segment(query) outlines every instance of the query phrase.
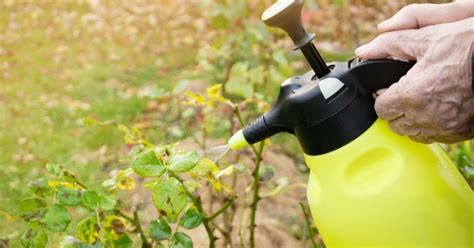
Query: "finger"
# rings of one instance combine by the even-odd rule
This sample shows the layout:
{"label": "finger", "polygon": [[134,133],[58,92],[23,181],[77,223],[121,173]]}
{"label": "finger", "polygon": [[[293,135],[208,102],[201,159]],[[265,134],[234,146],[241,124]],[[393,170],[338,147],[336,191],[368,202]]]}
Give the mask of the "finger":
{"label": "finger", "polygon": [[398,82],[393,84],[381,94],[376,98],[375,105],[374,107],[377,114],[380,118],[391,121],[401,117],[405,114],[404,110],[406,103],[405,97],[402,93],[402,88],[407,82],[406,76],[404,76]]}
{"label": "finger", "polygon": [[376,98],[384,93],[387,89],[388,88],[382,88],[384,89],[380,89],[375,92],[374,93],[375,98]]}
{"label": "finger", "polygon": [[399,11],[392,17],[379,24],[377,27],[378,31],[381,33],[398,30],[418,28],[418,19],[417,15],[421,14],[419,12],[430,11],[428,10],[434,6],[431,4],[411,4],[404,7]]}
{"label": "finger", "polygon": [[385,33],[381,34],[369,43],[358,48],[355,52],[358,57],[362,59],[379,59],[391,57],[395,57],[400,59],[409,60],[416,60],[417,56],[421,56],[420,52],[422,49],[420,42],[418,42],[419,37],[423,35],[424,30],[404,30],[398,31]]}
{"label": "finger", "polygon": [[409,138],[416,142],[420,143],[429,144],[436,142],[432,139],[428,137],[426,137],[421,134],[420,134],[418,135],[409,136]]}
{"label": "finger", "polygon": [[453,22],[468,18],[474,15],[474,1],[459,1],[445,4],[412,4],[404,7],[391,18],[383,22],[378,25],[378,31],[381,33],[398,30],[423,28],[422,27],[444,23]]}
{"label": "finger", "polygon": [[396,133],[403,136],[415,136],[419,134],[420,134],[420,128],[410,120],[403,116],[400,117],[391,121],[389,121],[389,127]]}
{"label": "finger", "polygon": [[425,69],[425,65],[423,61],[419,61],[407,73],[405,76],[401,77],[397,83],[392,84],[389,88],[384,90],[375,100],[375,109],[378,116],[383,119],[391,121],[404,115],[410,120],[417,120],[418,116],[414,115],[417,109],[420,109],[420,104],[424,104],[419,97],[420,91],[415,86],[424,81],[420,76]]}

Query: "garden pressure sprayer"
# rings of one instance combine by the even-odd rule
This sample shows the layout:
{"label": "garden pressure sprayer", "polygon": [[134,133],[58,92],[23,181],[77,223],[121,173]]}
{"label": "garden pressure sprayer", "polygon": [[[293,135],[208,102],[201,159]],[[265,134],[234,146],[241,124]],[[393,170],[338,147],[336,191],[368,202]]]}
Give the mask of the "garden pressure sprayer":
{"label": "garden pressure sprayer", "polygon": [[294,42],[293,50],[300,49],[313,71],[303,75],[292,77],[282,83],[277,101],[268,112],[235,134],[228,142],[233,150],[259,142],[280,132],[295,134],[304,152],[305,161],[310,169],[307,195],[313,219],[327,247],[474,247],[474,194],[453,163],[439,146],[420,144],[392,132],[385,121],[378,119],[374,109],[373,92],[397,82],[415,63],[393,60],[346,61],[327,65],[311,41],[316,37],[306,32],[301,23],[301,12],[303,1],[285,1],[276,2],[262,14],[262,18],[266,25],[285,30]]}

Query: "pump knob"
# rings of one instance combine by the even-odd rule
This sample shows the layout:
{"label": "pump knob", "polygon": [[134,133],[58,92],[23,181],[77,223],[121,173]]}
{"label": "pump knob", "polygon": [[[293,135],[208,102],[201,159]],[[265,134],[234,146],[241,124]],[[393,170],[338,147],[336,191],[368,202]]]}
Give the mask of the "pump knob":
{"label": "pump knob", "polygon": [[304,4],[303,0],[287,0],[283,1],[278,1],[268,8],[265,11],[262,15],[262,20],[267,26],[279,28],[287,32],[295,44],[293,48],[295,50],[300,48],[315,38],[315,34],[311,34],[307,33],[302,24],[301,19],[301,11]]}
{"label": "pump knob", "polygon": [[317,77],[321,78],[330,72],[330,71],[316,48],[311,42],[315,38],[315,34],[311,34],[307,33],[302,24],[301,17],[301,12],[304,2],[303,0],[282,0],[275,3],[267,9],[266,9],[262,15],[262,20],[267,26],[280,28],[288,33],[294,43],[293,50],[300,49],[307,61],[314,71]]}

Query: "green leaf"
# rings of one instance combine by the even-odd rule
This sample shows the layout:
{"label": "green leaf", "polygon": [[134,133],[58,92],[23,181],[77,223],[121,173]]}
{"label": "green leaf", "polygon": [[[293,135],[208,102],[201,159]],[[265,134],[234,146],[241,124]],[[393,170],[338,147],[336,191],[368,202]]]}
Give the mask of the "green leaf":
{"label": "green leaf", "polygon": [[203,214],[199,212],[196,208],[192,208],[188,209],[181,218],[180,221],[180,225],[185,228],[188,229],[192,229],[198,227],[202,222],[204,218]]}
{"label": "green leaf", "polygon": [[101,196],[100,205],[103,210],[111,210],[115,209],[117,202],[115,199],[109,197],[103,196]]}
{"label": "green leaf", "polygon": [[191,238],[186,234],[181,232],[176,232],[171,239],[170,246],[168,247],[173,248],[191,248],[193,247],[193,243]]}
{"label": "green leaf", "polygon": [[165,171],[165,167],[162,163],[157,157],[155,151],[151,150],[150,151],[143,153],[139,155],[133,160],[132,164],[132,168],[135,173],[143,177],[148,177],[161,176]]}
{"label": "green leaf", "polygon": [[55,176],[60,176],[62,171],[62,169],[60,165],[58,164],[52,164],[48,163],[47,165],[46,163],[46,168],[48,172]]}
{"label": "green leaf", "polygon": [[97,219],[94,217],[88,217],[79,222],[76,228],[76,235],[78,239],[85,243],[89,244],[93,244],[98,240],[99,236],[99,231],[100,229],[98,224],[97,223]]}
{"label": "green leaf", "polygon": [[216,15],[211,18],[210,23],[213,28],[220,29],[225,29],[228,25],[228,21],[226,17],[224,15],[220,14],[218,15]]}
{"label": "green leaf", "polygon": [[44,179],[46,178],[41,178],[31,181],[28,185],[28,186],[32,192],[36,195],[40,197],[44,197],[50,195],[51,195],[52,191],[51,187],[48,184],[48,180]]}
{"label": "green leaf", "polygon": [[183,154],[172,155],[169,161],[170,165],[169,169],[172,171],[177,172],[183,172],[191,170],[194,166],[196,166],[200,159],[200,157],[197,153],[197,152],[193,150],[187,153]]}
{"label": "green leaf", "polygon": [[206,175],[210,173],[217,173],[219,172],[219,168],[214,161],[210,160],[210,159],[206,157],[202,159],[198,162],[198,163],[192,170],[192,172],[196,174],[201,176]]}
{"label": "green leaf", "polygon": [[153,201],[158,211],[162,214],[173,220],[176,219],[177,215],[182,211],[185,206],[187,202],[187,196],[185,192],[184,186],[178,181],[174,178],[170,178],[167,180],[162,180],[155,186],[153,194]]}
{"label": "green leaf", "polygon": [[123,235],[118,239],[114,241],[114,247],[117,248],[129,248],[133,247],[133,243],[129,236],[127,235]]}
{"label": "green leaf", "polygon": [[21,243],[23,247],[34,248],[41,248],[46,247],[48,239],[46,231],[42,228],[29,228],[23,235],[21,239]]}
{"label": "green leaf", "polygon": [[71,220],[71,219],[67,210],[63,205],[57,204],[55,204],[51,207],[50,207],[45,215],[45,223],[47,228],[52,231],[56,232],[60,232],[66,230]]}
{"label": "green leaf", "polygon": [[171,235],[172,232],[170,227],[165,218],[161,217],[160,216],[159,220],[154,220],[150,222],[149,229],[149,233],[151,238],[155,240],[164,240],[168,239]]}
{"label": "green leaf", "polygon": [[81,197],[82,205],[87,208],[93,211],[100,205],[101,199],[97,192],[88,189],[83,192]]}
{"label": "green leaf", "polygon": [[75,206],[81,203],[81,192],[77,190],[63,187],[59,187],[57,192],[56,193],[56,199],[62,204],[68,206]]}
{"label": "green leaf", "polygon": [[248,99],[252,97],[254,90],[253,79],[249,75],[249,67],[247,63],[237,62],[232,67],[230,72],[229,79],[226,84],[226,90],[229,94],[237,96],[244,99]]}
{"label": "green leaf", "polygon": [[37,198],[29,198],[22,200],[19,205],[19,211],[20,215],[24,220],[28,221],[32,219],[39,219],[42,215],[47,205],[45,201],[41,199]]}

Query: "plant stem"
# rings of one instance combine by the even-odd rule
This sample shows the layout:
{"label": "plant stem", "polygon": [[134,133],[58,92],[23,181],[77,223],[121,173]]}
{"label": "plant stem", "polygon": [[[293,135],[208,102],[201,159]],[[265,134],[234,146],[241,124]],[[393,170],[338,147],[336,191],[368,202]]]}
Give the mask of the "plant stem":
{"label": "plant stem", "polygon": [[243,234],[242,231],[243,219],[245,212],[246,207],[247,209],[247,191],[245,190],[244,189],[243,196],[242,210],[239,216],[238,223],[238,227],[237,232],[239,237],[240,245],[243,248],[244,248]]}
{"label": "plant stem", "polygon": [[[234,108],[234,112],[241,126],[241,128],[245,127],[245,124],[241,115],[240,109],[238,105],[235,105]],[[251,149],[253,150],[254,154],[258,154],[258,152],[254,146],[255,145],[250,145]]]}
{"label": "plant stem", "polygon": [[[169,175],[177,180],[182,184],[184,188],[186,193],[198,210],[199,212],[205,216],[207,216],[206,213],[203,208],[201,200],[193,195],[184,185],[184,181],[177,175],[169,170]],[[203,220],[203,224],[206,230],[209,240],[209,247],[211,248],[215,248],[215,242],[216,238],[213,232],[213,229],[210,224],[211,220],[207,219],[209,218],[204,218]]]}
{"label": "plant stem", "polygon": [[250,222],[250,227],[249,225],[250,233],[250,247],[253,248],[255,247],[255,230],[256,224],[255,224],[257,208],[257,205],[260,199],[261,199],[259,195],[260,182],[259,177],[259,169],[262,159],[262,154],[264,147],[265,142],[260,142],[259,149],[255,154],[256,156],[255,164],[256,164],[255,168],[252,174],[253,178],[252,186],[253,192],[251,207]]}
{"label": "plant stem", "polygon": [[131,217],[126,214],[119,209],[115,209],[114,211],[116,211],[114,212],[128,221],[132,223],[134,222],[134,221],[133,217]]}
{"label": "plant stem", "polygon": [[235,198],[236,197],[231,197],[226,201],[222,207],[212,214],[206,217],[208,220],[212,220],[218,216],[222,213],[234,202]]}
{"label": "plant stem", "polygon": [[228,234],[227,233],[223,228],[218,225],[213,221],[211,221],[212,225],[220,232],[224,235]]}
{"label": "plant stem", "polygon": [[76,176],[67,171],[64,171],[64,175],[67,177],[71,178],[74,182],[75,183],[83,188],[83,189],[87,189],[87,186],[86,186],[78,180]]}
{"label": "plant stem", "polygon": [[150,248],[152,247],[148,240],[147,240],[141,225],[140,219],[138,214],[138,210],[135,209],[133,213],[133,223],[135,226],[137,230],[137,231],[140,235],[140,237],[142,241],[142,248]]}
{"label": "plant stem", "polygon": [[309,236],[310,241],[311,241],[313,248],[317,248],[319,247],[316,243],[313,238],[314,236],[314,234],[310,224],[310,219],[309,215],[305,206],[301,201],[299,204],[304,214],[306,224]]}
{"label": "plant stem", "polygon": [[[259,191],[260,187],[259,174],[258,175],[260,165],[262,161],[262,155],[265,144],[265,142],[260,142],[258,150],[252,145],[250,145],[256,157],[255,160],[255,168],[252,174],[253,179],[252,186],[253,193],[252,198],[250,218],[250,224],[249,228],[250,232],[250,247],[253,248],[255,247],[255,230],[256,224],[255,224],[258,201],[260,200]],[[240,108],[237,104],[234,108],[234,112],[239,121],[241,127],[244,127],[245,125],[241,116]]]}
{"label": "plant stem", "polygon": [[[223,212],[222,216],[224,228],[225,229],[224,238],[224,245],[228,248],[232,248],[233,246],[232,233],[234,228],[233,224],[232,224],[235,217],[236,211],[236,207],[235,202],[232,202],[227,210]],[[231,186],[232,190],[236,188],[237,179],[237,175],[235,172],[232,176]]]}

